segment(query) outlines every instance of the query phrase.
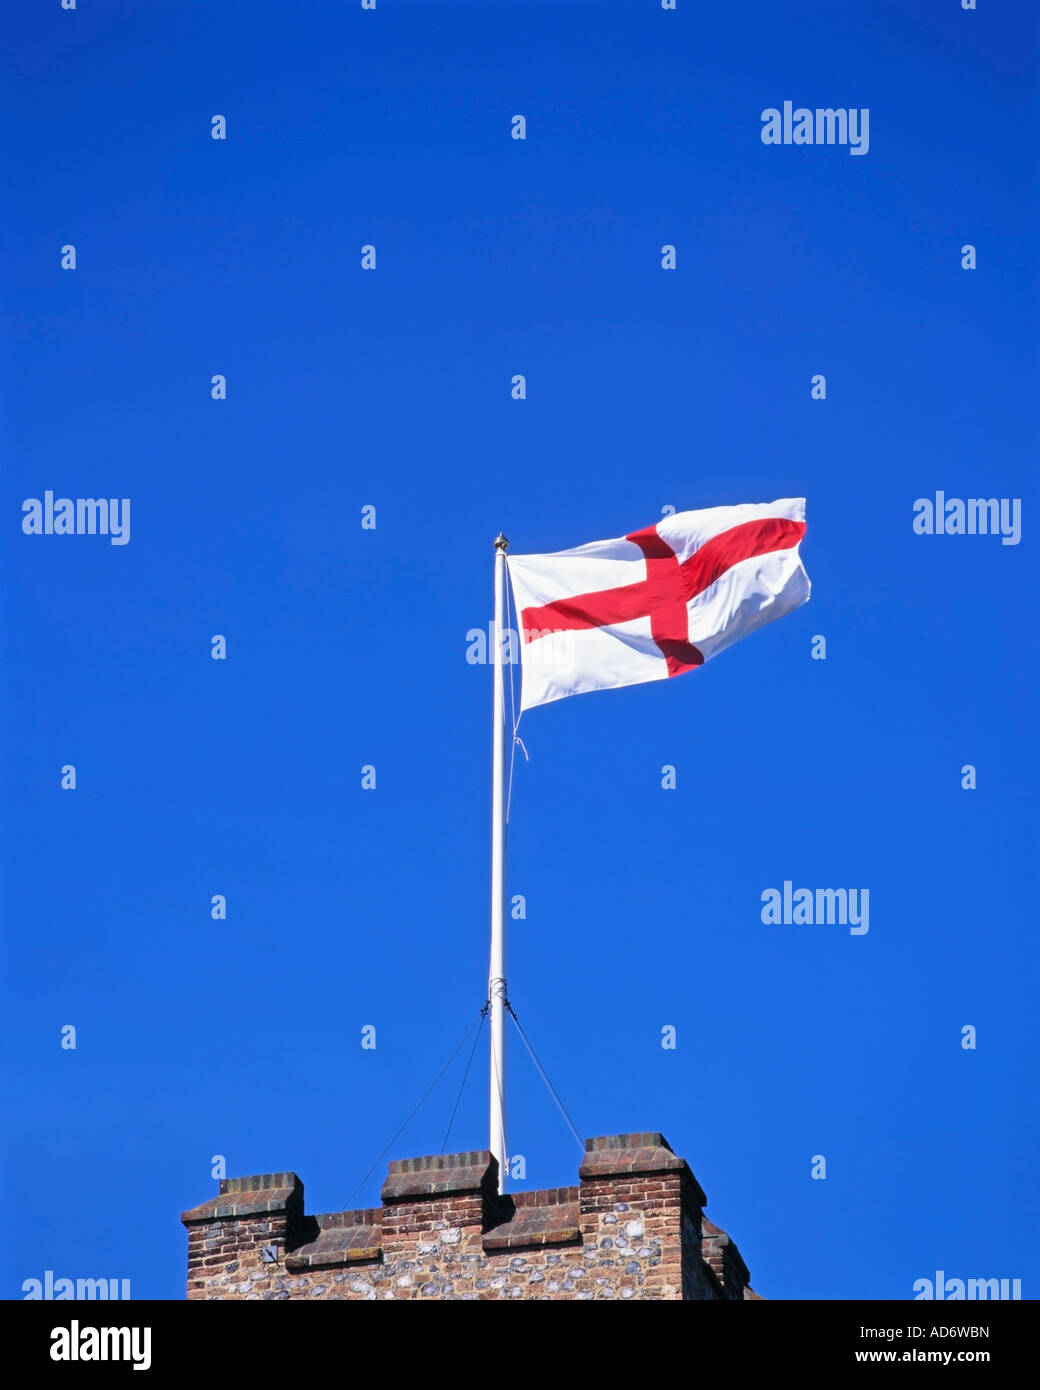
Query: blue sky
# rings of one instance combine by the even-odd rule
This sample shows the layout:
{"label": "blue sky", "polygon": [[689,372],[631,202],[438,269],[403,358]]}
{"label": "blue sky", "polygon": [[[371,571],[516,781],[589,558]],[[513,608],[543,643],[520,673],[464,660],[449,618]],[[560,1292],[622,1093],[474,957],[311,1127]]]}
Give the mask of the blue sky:
{"label": "blue sky", "polygon": [[[7,1053],[3,1297],[31,1276],[130,1277],[134,1297],[182,1298],[186,1247],[178,1212],[212,1193],[211,1156],[225,1155],[229,1175],[297,1170],[311,1211],[339,1210],[480,1010],[487,974],[490,669],[466,664],[466,633],[490,618],[492,539],[503,528],[516,552],[550,551],[652,525],[661,511],[805,495],[811,603],[682,679],[566,700],[525,715],[510,829],[509,893],[526,895],[527,919],[509,924],[512,1003],[583,1135],[658,1128],[688,1161],[767,1298],[909,1298],[919,1277],[1011,1277],[1037,1296],[1035,839],[1037,226],[1037,18],[1031,5],[885,4],[440,4],[87,3],[66,13],[55,3],[11,11],[2,94],[3,266],[3,1026]],[[578,1150],[513,1034],[507,1129],[532,1187],[575,1183]],[[131,540],[22,535],[22,501],[45,492],[131,498]],[[763,145],[760,112],[784,103],[870,109],[870,150]],[[870,888],[870,932],[762,924],[761,892],[783,885]],[[1022,538],[914,535],[913,502],[935,494],[1022,499]],[[464,1053],[352,1202],[375,1205],[387,1159],[439,1151],[465,1063]],[[487,1145],[486,1057],[478,1053],[448,1147]]]}

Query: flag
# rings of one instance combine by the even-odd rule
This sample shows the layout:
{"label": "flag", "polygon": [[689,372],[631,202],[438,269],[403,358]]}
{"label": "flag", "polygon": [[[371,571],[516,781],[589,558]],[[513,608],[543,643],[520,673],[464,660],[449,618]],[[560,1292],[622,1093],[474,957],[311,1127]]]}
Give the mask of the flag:
{"label": "flag", "polygon": [[523,710],[575,694],[670,678],[692,670],[741,638],[801,605],[810,597],[810,583],[800,560],[799,544],[805,531],[805,499],[782,499],[771,503],[747,504],[673,513],[654,525],[618,538],[544,555],[511,555],[507,562],[520,630]]}

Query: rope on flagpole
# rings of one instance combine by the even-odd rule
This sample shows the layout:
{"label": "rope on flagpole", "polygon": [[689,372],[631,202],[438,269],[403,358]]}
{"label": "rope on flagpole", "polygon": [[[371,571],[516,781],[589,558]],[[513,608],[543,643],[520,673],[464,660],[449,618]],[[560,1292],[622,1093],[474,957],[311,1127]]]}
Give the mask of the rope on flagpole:
{"label": "rope on flagpole", "polygon": [[562,1102],[557,1092],[534,1051],[533,1047],[527,1037],[511,1004],[507,1000],[505,1006],[509,1013],[533,1062],[570,1130],[581,1151],[584,1152],[585,1146],[582,1138]]}
{"label": "rope on flagpole", "polygon": [[467,1040],[474,1027],[478,1027],[490,1009],[490,1000],[487,1000],[474,1022],[470,1026],[437,1075],[400,1127],[390,1139],[367,1172],[350,1194],[344,1206],[344,1210],[349,1210],[352,1199],[368,1180],[388,1151],[410,1122],[433,1090]]}
{"label": "rope on flagpole", "polygon": [[[509,686],[512,736],[508,780],[506,808],[506,826],[509,823],[514,772],[516,747],[519,746],[523,754],[525,761],[529,762],[529,754],[518,732],[522,711],[519,719],[516,714],[515,699],[515,674],[511,660]],[[510,583],[507,587],[507,606],[515,618],[517,617]],[[516,632],[518,641],[522,641],[519,621],[511,630]]]}

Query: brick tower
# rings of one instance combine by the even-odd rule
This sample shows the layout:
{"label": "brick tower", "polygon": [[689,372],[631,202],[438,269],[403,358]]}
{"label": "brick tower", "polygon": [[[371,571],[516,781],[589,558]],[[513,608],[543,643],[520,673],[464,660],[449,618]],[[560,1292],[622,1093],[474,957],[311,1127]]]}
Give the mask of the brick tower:
{"label": "brick tower", "polygon": [[741,1256],[727,1234],[704,1217],[705,1194],[685,1161],[676,1156],[660,1133],[640,1133],[588,1139],[577,1186],[498,1195],[497,1162],[487,1150],[392,1161],[378,1208],[317,1215],[305,1215],[302,1182],[293,1172],[222,1180],[219,1195],[182,1214],[188,1232],[188,1298],[241,1300],[510,1299],[586,1300],[599,1299],[714,1300],[757,1299]]}

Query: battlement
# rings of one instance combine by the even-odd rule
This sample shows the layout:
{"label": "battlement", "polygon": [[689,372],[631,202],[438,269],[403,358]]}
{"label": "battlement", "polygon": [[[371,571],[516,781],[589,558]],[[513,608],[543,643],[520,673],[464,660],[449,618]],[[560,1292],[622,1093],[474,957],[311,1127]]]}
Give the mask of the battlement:
{"label": "battlement", "polygon": [[188,1298],[213,1300],[558,1299],[738,1300],[759,1298],[749,1286],[747,1268],[730,1236],[702,1216],[706,1197],[691,1170],[659,1133],[637,1133],[588,1139],[577,1186],[498,1195],[498,1163],[487,1150],[391,1161],[378,1208],[306,1216],[302,1181],[291,1171],[221,1181],[218,1195],[181,1214],[188,1231]]}

